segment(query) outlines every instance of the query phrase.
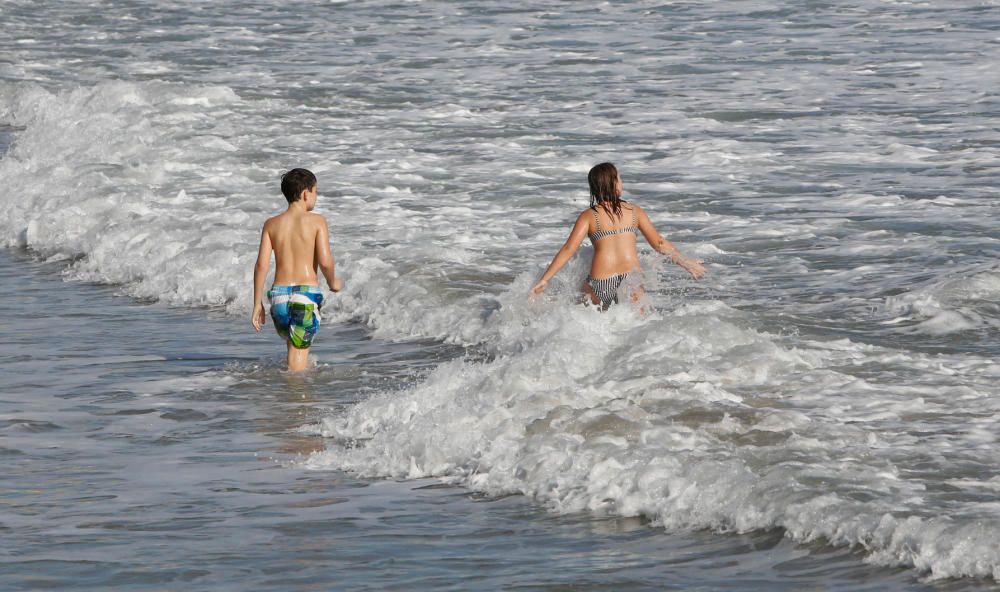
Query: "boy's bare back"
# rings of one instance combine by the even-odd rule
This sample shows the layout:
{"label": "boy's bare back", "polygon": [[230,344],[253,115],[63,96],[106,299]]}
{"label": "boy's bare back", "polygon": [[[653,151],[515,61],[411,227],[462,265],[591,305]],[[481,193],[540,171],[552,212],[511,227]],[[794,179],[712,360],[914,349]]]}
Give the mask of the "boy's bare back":
{"label": "boy's bare back", "polygon": [[319,285],[316,270],[322,259],[322,245],[329,245],[328,228],[325,218],[321,215],[309,212],[300,212],[288,211],[265,221],[262,233],[262,240],[269,240],[274,253],[275,269],[274,283],[284,285]]}
{"label": "boy's bare back", "polygon": [[[274,285],[306,285],[319,286],[317,268],[323,273],[332,291],[340,291],[340,279],[335,277],[334,262],[330,248],[328,226],[324,216],[310,212],[315,206],[317,198],[317,185],[301,191],[298,200],[289,203],[288,210],[267,220],[263,226],[257,264],[265,273],[273,251],[276,267]],[[260,286],[264,286],[261,277]]]}

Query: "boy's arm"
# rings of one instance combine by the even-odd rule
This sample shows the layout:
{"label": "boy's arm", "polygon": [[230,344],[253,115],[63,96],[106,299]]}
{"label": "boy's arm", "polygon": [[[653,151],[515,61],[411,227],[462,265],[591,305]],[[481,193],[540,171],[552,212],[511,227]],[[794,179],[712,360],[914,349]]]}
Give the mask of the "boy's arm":
{"label": "boy's arm", "polygon": [[658,252],[669,257],[672,262],[685,269],[694,279],[698,279],[705,275],[706,271],[701,260],[684,257],[671,241],[664,238],[658,233],[645,211],[634,205],[638,210],[637,220],[639,228],[648,243]]}
{"label": "boy's arm", "polygon": [[261,237],[259,249],[254,271],[254,283],[253,310],[251,320],[252,324],[257,331],[260,331],[265,322],[265,318],[262,300],[264,289],[264,285],[270,266],[270,261],[272,253],[272,244],[267,229],[267,223],[265,223],[261,233]]}
{"label": "boy's arm", "polygon": [[323,274],[330,288],[334,292],[339,292],[342,288],[342,282],[335,276],[335,262],[330,247],[329,233],[327,221],[324,217],[320,216],[320,220],[315,249],[315,259],[318,267]]}

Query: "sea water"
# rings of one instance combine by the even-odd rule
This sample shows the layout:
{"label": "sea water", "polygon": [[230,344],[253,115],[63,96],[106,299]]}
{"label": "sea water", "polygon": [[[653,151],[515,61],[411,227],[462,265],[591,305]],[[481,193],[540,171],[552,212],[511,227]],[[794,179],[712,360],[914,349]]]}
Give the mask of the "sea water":
{"label": "sea water", "polygon": [[[220,2],[11,3],[0,4],[0,143],[9,144],[0,164],[6,315],[3,323],[4,581],[11,586],[161,588],[511,587],[833,589],[985,588],[1000,576],[999,362],[1000,280],[997,221],[1000,9],[995,2],[450,3]],[[327,305],[314,369],[301,378],[281,373],[281,342],[248,332],[251,275],[260,223],[283,208],[277,178],[292,165],[314,169],[346,290]],[[603,314],[574,302],[591,253],[587,246],[537,302],[525,296],[587,202],[586,171],[605,159],[620,166],[627,194],[683,252],[705,259],[710,274],[697,284],[641,246],[648,314],[623,306]]]}

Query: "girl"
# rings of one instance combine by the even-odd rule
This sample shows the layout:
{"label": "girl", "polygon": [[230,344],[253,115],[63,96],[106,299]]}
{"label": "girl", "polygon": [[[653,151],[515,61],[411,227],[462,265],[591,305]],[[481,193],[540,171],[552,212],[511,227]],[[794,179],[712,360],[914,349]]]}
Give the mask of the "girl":
{"label": "girl", "polygon": [[[602,163],[592,168],[588,175],[591,198],[590,207],[579,215],[572,231],[562,248],[555,256],[540,280],[530,291],[533,296],[540,295],[545,289],[549,280],[575,255],[585,237],[589,237],[593,245],[594,252],[590,273],[583,287],[583,291],[594,305],[599,304],[605,309],[618,301],[618,288],[629,275],[640,270],[636,248],[636,235],[639,231],[655,250],[670,257],[672,261],[686,270],[696,280],[705,274],[703,261],[684,257],[672,243],[659,235],[645,212],[637,206],[621,199],[623,184],[616,168],[612,163]],[[641,294],[633,293],[631,299],[634,303]]]}

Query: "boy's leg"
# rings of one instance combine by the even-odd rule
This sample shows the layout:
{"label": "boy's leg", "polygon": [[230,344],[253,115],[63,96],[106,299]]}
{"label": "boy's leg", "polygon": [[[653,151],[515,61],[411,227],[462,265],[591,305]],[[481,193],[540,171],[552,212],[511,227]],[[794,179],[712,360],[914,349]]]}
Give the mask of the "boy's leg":
{"label": "boy's leg", "polygon": [[297,348],[292,344],[290,340],[287,340],[287,362],[288,370],[292,372],[296,372],[304,370],[308,367],[308,360],[309,348]]}

